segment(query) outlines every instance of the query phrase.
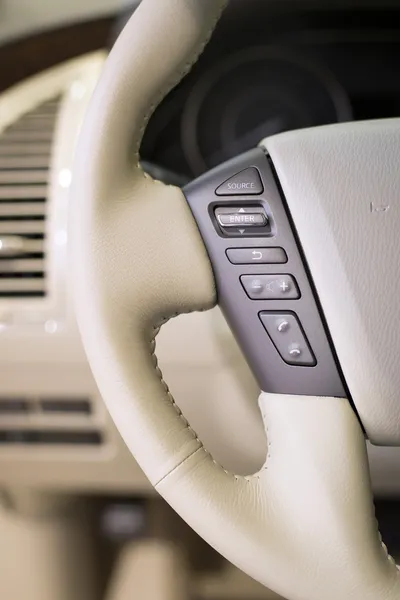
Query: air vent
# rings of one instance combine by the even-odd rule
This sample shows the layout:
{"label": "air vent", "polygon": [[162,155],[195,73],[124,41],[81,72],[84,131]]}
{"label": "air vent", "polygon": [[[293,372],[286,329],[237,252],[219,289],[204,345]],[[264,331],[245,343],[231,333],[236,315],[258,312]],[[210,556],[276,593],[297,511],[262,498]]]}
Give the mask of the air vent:
{"label": "air vent", "polygon": [[7,444],[15,445],[20,444],[49,445],[100,445],[102,442],[102,436],[98,431],[92,430],[85,430],[81,431],[71,430],[59,430],[45,429],[41,430],[23,429],[0,429],[0,445]]}
{"label": "air vent", "polygon": [[45,231],[47,192],[53,136],[61,99],[56,98],[41,105],[23,116],[0,134],[0,297],[41,297],[46,295],[46,276]]}
{"label": "air vent", "polygon": [[[36,446],[45,445],[67,445],[97,446],[103,443],[103,433],[97,429],[93,420],[93,406],[90,398],[76,397],[39,397],[1,396],[0,401],[0,447],[11,445],[15,446],[32,445]],[[72,423],[76,423],[76,427],[72,427]]]}
{"label": "air vent", "polygon": [[45,413],[50,414],[60,413],[62,414],[91,415],[91,405],[88,399],[53,398],[49,398],[47,399],[39,399],[39,408]]}
{"label": "air vent", "polygon": [[29,408],[29,403],[26,399],[20,398],[0,398],[0,415],[13,415],[24,414],[28,412],[30,407]]}

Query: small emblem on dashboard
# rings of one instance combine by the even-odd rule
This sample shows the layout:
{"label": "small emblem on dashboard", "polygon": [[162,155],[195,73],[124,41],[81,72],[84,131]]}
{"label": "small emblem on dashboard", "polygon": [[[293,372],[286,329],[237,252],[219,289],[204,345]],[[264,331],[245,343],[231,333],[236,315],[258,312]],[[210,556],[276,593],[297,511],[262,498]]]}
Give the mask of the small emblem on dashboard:
{"label": "small emblem on dashboard", "polygon": [[377,205],[373,202],[371,202],[370,205],[370,212],[373,213],[385,213],[389,211],[390,207],[390,205],[386,205],[382,204],[383,205]]}

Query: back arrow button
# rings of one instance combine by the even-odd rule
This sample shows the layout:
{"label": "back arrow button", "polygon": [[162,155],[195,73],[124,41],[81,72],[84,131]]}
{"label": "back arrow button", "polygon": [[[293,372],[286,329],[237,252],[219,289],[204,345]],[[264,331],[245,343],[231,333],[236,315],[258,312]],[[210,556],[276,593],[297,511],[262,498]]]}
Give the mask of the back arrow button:
{"label": "back arrow button", "polygon": [[287,256],[283,248],[273,247],[257,247],[255,248],[228,248],[226,252],[229,261],[233,264],[253,264],[256,262],[259,264],[283,264],[287,262]]}

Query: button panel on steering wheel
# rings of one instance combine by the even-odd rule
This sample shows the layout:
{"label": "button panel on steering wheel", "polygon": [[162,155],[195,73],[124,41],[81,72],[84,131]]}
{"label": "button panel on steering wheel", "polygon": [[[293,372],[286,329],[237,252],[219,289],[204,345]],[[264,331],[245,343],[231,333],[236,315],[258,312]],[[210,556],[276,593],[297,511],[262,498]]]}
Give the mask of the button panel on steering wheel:
{"label": "button panel on steering wheel", "polygon": [[184,192],[197,223],[211,260],[217,286],[218,302],[248,361],[263,391],[278,393],[346,397],[344,384],[318,301],[284,199],[280,194],[270,162],[262,149],[255,149],[210,171],[187,186]]}

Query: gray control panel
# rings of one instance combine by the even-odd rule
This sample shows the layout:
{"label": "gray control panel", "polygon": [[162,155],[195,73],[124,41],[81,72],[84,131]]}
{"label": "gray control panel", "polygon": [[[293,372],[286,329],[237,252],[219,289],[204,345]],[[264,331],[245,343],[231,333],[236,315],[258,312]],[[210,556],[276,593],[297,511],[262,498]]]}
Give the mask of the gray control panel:
{"label": "gray control panel", "polygon": [[255,149],[216,168],[188,185],[184,191],[208,251],[212,263],[217,286],[218,302],[263,391],[278,393],[346,397],[343,380],[312,284],[292,227],[287,207],[279,192],[269,160],[262,149]]}

